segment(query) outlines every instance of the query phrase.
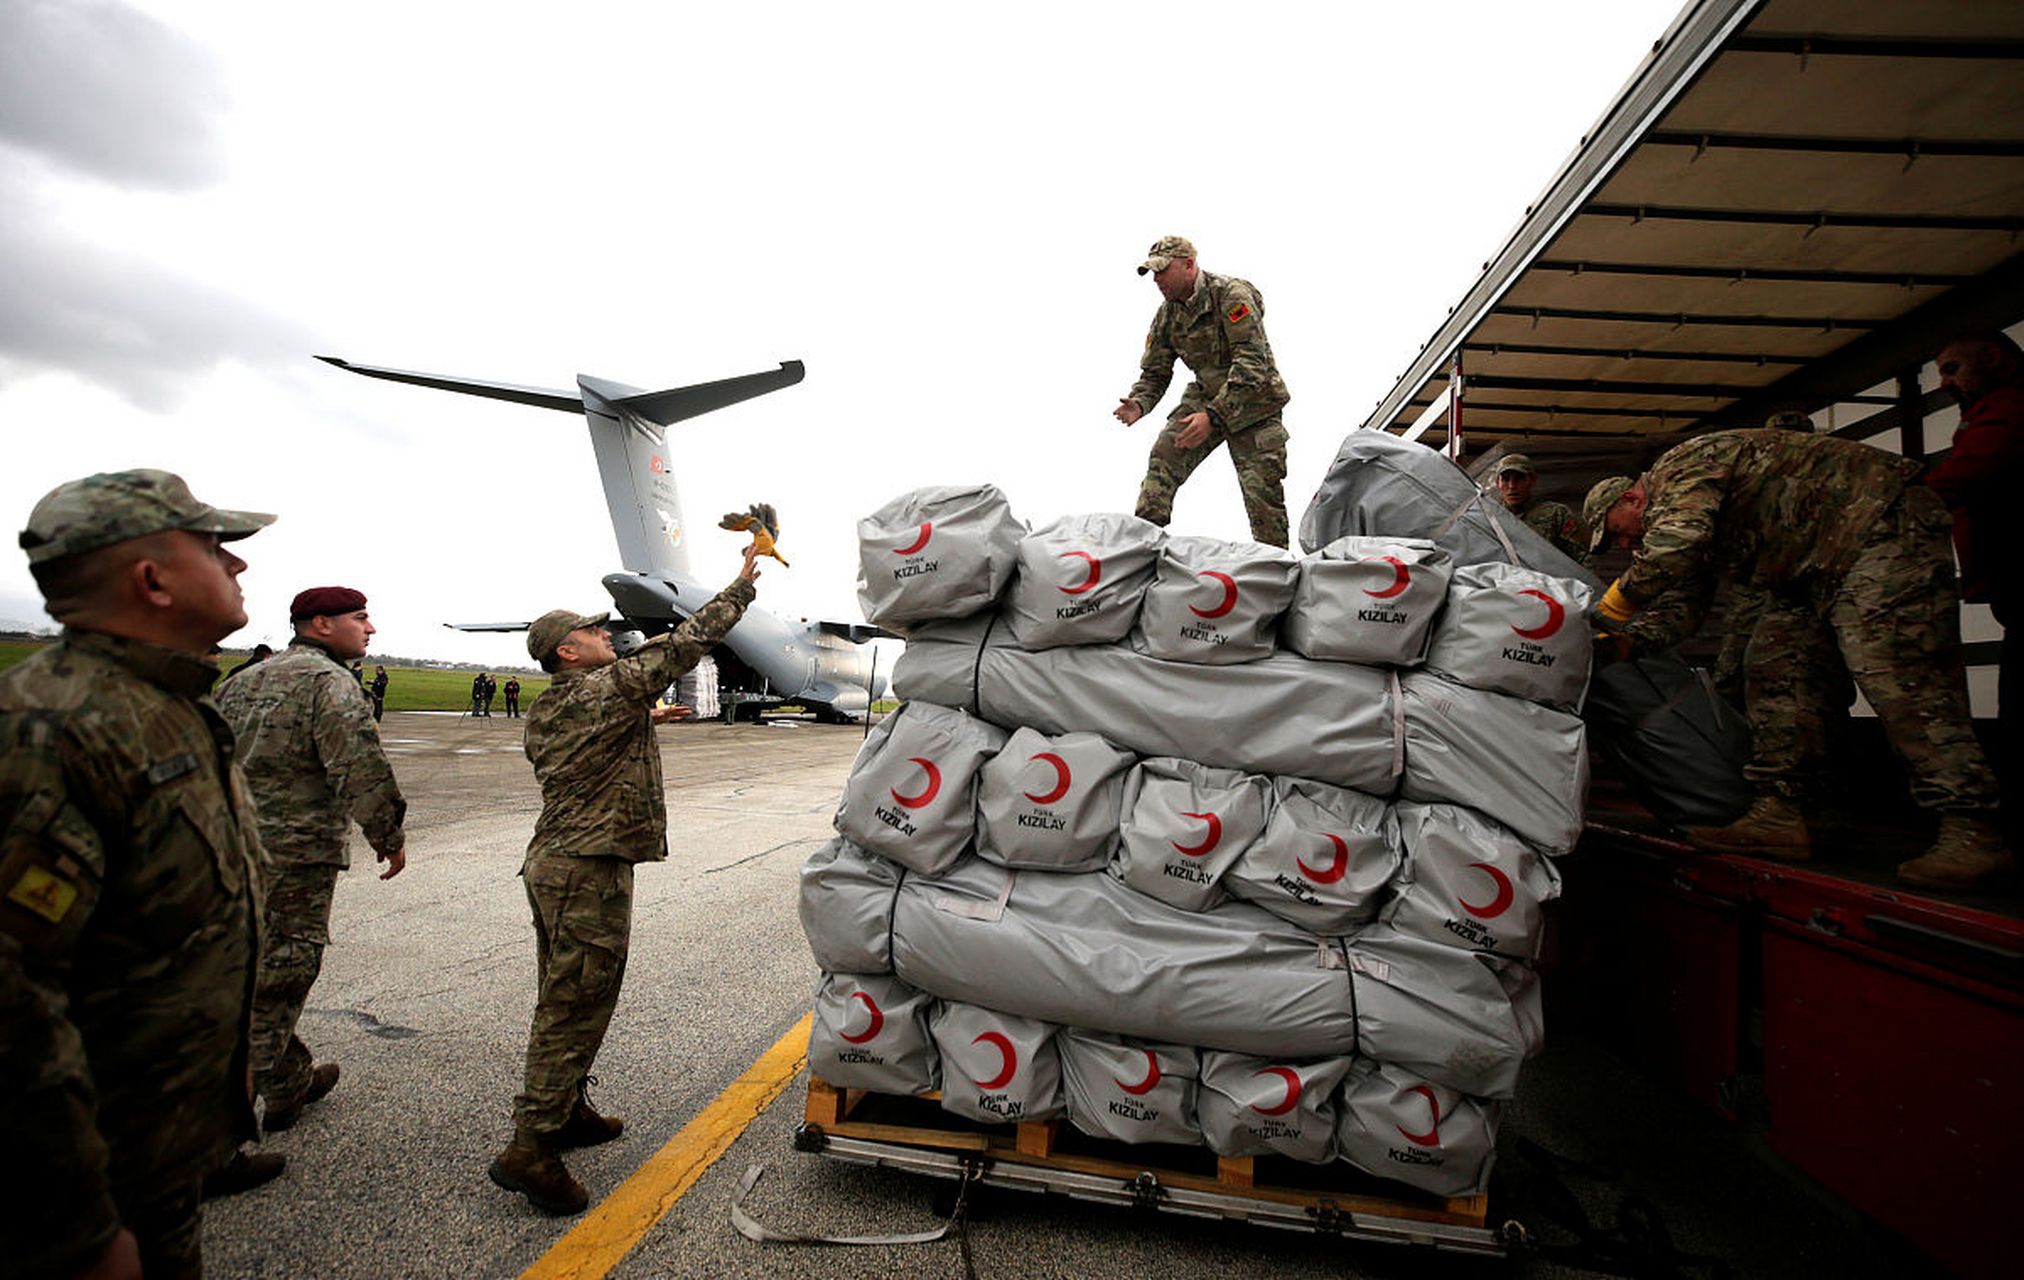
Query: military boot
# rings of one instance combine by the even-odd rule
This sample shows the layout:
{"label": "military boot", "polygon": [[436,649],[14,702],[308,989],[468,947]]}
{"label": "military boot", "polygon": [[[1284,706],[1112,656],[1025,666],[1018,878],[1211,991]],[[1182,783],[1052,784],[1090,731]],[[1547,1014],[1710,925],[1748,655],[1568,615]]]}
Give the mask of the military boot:
{"label": "military boot", "polygon": [[225,1165],[205,1175],[202,1184],[202,1199],[209,1200],[236,1195],[263,1185],[282,1174],[286,1167],[286,1155],[273,1152],[248,1153],[242,1150],[235,1152]]}
{"label": "military boot", "polygon": [[580,1083],[578,1096],[569,1119],[551,1137],[551,1144],[555,1150],[566,1150],[596,1145],[615,1140],[623,1134],[624,1125],[621,1118],[599,1114],[590,1104],[587,1091],[589,1086],[596,1083],[596,1077],[587,1077]]}
{"label": "military boot", "polygon": [[2015,868],[2015,858],[1994,824],[1983,818],[1964,814],[1942,814],[1938,838],[1932,847],[1920,857],[1900,864],[1896,869],[1899,879],[1915,885],[1943,888],[1964,888]]}
{"label": "military boot", "polygon": [[1789,862],[1808,861],[1811,855],[1811,838],[1803,813],[1795,801],[1775,794],[1759,797],[1742,817],[1724,827],[1697,827],[1688,829],[1687,834],[1692,843],[1715,851],[1763,856]]}
{"label": "military boot", "polygon": [[518,1128],[512,1143],[489,1165],[488,1176],[499,1187],[524,1194],[535,1207],[549,1214],[562,1215],[579,1213],[588,1206],[588,1193],[569,1171],[556,1153],[554,1135],[535,1134]]}
{"label": "military boot", "polygon": [[313,1067],[308,1085],[301,1096],[283,1105],[269,1105],[265,1111],[264,1128],[266,1132],[279,1132],[292,1127],[306,1108],[331,1092],[340,1077],[340,1066],[333,1062],[325,1062]]}

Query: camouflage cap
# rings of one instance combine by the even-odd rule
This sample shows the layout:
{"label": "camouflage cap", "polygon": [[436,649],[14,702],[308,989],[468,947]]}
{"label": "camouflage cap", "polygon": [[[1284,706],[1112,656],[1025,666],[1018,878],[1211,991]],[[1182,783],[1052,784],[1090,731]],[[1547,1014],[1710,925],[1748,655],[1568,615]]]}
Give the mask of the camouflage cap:
{"label": "camouflage cap", "polygon": [[1768,428],[1810,433],[1813,429],[1813,424],[1809,416],[1796,410],[1782,410],[1771,415],[1763,425]]}
{"label": "camouflage cap", "polygon": [[1156,241],[1149,250],[1149,255],[1137,269],[1137,273],[1142,275],[1163,270],[1174,260],[1184,258],[1191,259],[1196,257],[1195,248],[1187,238],[1178,236],[1165,236]]}
{"label": "camouflage cap", "polygon": [[1600,548],[1606,537],[1606,517],[1621,497],[1635,482],[1632,476],[1615,476],[1596,482],[1584,499],[1582,517],[1590,532],[1589,550],[1592,555]]}
{"label": "camouflage cap", "polygon": [[1536,469],[1527,455],[1515,453],[1505,455],[1498,463],[1495,474],[1500,475],[1513,472],[1523,475],[1532,476],[1537,474]]}
{"label": "camouflage cap", "polygon": [[609,612],[592,615],[584,615],[565,610],[555,610],[543,615],[529,626],[527,645],[529,654],[538,662],[546,662],[573,631],[583,628],[601,626],[609,620]]}
{"label": "camouflage cap", "polygon": [[18,540],[31,565],[83,553],[136,537],[171,530],[218,534],[222,542],[246,537],[276,520],[273,514],[218,509],[196,499],[180,477],[163,470],[141,469],[99,474],[59,485],[36,503]]}

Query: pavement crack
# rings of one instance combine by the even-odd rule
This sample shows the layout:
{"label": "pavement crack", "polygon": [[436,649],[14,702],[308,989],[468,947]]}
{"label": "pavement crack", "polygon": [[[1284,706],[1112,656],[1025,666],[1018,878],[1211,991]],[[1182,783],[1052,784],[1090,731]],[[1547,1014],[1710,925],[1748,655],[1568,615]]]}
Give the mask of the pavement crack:
{"label": "pavement crack", "polygon": [[732,862],[704,869],[701,874],[706,876],[741,866],[797,844],[806,843],[805,839],[785,841]]}

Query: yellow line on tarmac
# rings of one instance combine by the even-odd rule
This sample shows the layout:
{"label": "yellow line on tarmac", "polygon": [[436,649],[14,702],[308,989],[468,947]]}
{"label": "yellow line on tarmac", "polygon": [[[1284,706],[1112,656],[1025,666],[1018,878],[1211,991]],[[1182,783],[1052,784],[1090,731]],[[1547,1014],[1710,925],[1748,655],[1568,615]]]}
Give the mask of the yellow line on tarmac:
{"label": "yellow line on tarmac", "polygon": [[523,1273],[520,1280],[595,1280],[606,1275],[677,1202],[765,1108],[784,1091],[804,1067],[813,1013],[804,1016],[720,1095]]}

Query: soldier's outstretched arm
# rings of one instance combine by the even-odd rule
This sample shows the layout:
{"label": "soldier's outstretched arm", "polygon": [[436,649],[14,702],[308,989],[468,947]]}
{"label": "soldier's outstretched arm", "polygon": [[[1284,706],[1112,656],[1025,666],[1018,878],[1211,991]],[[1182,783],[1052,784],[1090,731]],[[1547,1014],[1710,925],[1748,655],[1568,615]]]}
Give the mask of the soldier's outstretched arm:
{"label": "soldier's outstretched arm", "polygon": [[18,1170],[31,1173],[0,1199],[0,1239],[7,1240],[8,1263],[35,1273],[71,1274],[86,1269],[123,1229],[110,1192],[107,1146],[97,1128],[96,1091],[80,1034],[65,1014],[67,981],[77,940],[96,908],[107,860],[95,824],[70,800],[54,726],[33,718],[15,715],[0,723],[0,1100],[0,1147]]}
{"label": "soldier's outstretched arm", "polygon": [[690,670],[733,628],[757,594],[754,583],[760,574],[756,564],[756,546],[747,546],[740,574],[710,601],[671,632],[654,639],[633,654],[619,660],[611,668],[617,688],[626,696],[651,704],[676,678]]}

